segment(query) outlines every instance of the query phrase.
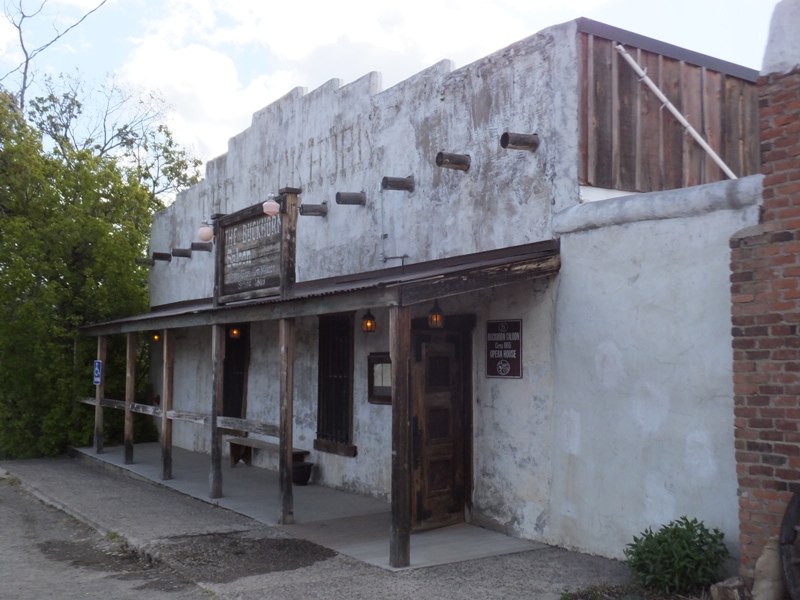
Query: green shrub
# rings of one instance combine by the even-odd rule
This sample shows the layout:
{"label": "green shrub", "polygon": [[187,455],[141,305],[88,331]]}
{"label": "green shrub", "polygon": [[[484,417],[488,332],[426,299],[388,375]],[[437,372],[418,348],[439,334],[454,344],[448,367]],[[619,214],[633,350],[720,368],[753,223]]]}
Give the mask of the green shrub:
{"label": "green shrub", "polygon": [[624,551],[626,562],[641,585],[661,593],[687,593],[696,591],[716,582],[718,573],[729,552],[723,541],[724,534],[717,529],[708,530],[702,522],[684,516],[663,526],[655,533],[649,528],[627,545]]}

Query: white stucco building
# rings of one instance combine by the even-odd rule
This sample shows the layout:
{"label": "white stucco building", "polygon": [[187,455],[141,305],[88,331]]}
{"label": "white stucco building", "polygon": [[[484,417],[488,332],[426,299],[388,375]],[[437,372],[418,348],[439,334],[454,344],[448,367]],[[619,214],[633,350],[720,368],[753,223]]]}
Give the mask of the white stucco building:
{"label": "white stucco building", "polygon": [[[385,91],[376,72],[346,85],[335,79],[308,94],[299,88],[255,114],[251,126],[230,140],[228,153],[207,164],[206,178],[153,218],[150,314],[90,328],[94,335],[165,329],[153,347],[151,371],[155,394],[169,398],[171,444],[219,456],[221,428],[268,440],[264,432],[291,435],[293,447],[309,451],[313,482],[393,500],[394,561],[401,565],[407,529],[443,526],[464,520],[520,537],[613,557],[641,530],[687,514],[722,530],[732,544],[738,537],[737,481],[734,456],[728,241],[733,232],[757,223],[761,189],[759,172],[756,72],[582,18],[552,27],[455,71],[446,60]],[[614,46],[621,43],[741,179],[730,181],[643,84]],[[210,219],[216,234],[214,245],[193,245],[201,221]],[[286,212],[267,217],[260,206],[278,195]],[[443,328],[430,328],[427,317],[436,304],[444,314]],[[253,464],[276,468],[276,457],[256,450]],[[375,317],[375,331],[361,331],[366,311]],[[211,347],[226,355],[214,373]],[[278,427],[282,403],[292,419]],[[164,369],[164,357],[174,357],[174,369]]]}

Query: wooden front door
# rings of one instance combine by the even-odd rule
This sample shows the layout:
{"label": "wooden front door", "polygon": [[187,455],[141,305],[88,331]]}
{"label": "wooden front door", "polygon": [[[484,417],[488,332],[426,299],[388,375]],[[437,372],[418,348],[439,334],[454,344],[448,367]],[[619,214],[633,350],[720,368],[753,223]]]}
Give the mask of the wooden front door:
{"label": "wooden front door", "polygon": [[465,427],[463,378],[464,334],[450,331],[416,331],[412,336],[412,530],[424,530],[455,524],[464,521],[465,501]]}

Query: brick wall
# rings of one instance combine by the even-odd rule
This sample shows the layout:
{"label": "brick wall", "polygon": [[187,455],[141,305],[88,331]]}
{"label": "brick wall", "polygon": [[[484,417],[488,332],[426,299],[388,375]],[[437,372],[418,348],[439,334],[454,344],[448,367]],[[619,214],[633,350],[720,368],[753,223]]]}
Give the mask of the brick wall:
{"label": "brick wall", "polygon": [[739,488],[741,575],[752,578],[755,563],[768,537],[778,534],[785,506],[793,493],[800,490],[800,281],[800,68],[789,73],[768,75],[759,79],[759,114],[761,122],[761,171],[764,176],[762,217],[760,225],[741,232],[732,238],[731,277],[734,373],[736,456]]}

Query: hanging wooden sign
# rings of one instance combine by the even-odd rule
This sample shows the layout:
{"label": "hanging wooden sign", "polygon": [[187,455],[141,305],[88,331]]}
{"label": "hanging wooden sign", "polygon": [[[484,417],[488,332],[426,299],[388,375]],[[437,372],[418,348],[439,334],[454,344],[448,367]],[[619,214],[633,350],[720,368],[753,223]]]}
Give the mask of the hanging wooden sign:
{"label": "hanging wooden sign", "polygon": [[269,216],[264,214],[261,203],[222,218],[218,221],[217,244],[217,283],[215,294],[219,304],[261,297],[277,295],[281,294],[281,215]]}
{"label": "hanging wooden sign", "polygon": [[486,376],[492,378],[522,378],[522,320],[503,320],[501,321],[487,321],[487,354],[486,361],[487,369]]}

